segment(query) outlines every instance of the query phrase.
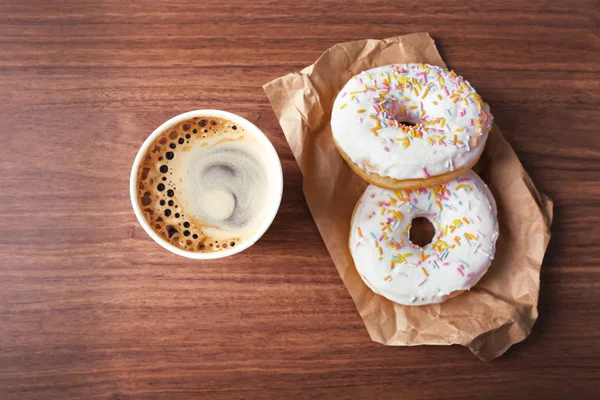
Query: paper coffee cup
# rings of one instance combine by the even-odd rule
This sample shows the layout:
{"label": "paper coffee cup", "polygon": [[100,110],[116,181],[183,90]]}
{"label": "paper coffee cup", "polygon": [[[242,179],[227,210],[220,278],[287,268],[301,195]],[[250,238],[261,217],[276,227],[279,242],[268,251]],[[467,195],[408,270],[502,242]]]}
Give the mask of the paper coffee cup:
{"label": "paper coffee cup", "polygon": [[[249,121],[235,114],[219,110],[195,110],[178,115],[165,122],[153,131],[144,142],[138,152],[132,167],[130,178],[130,197],[135,214],[140,224],[150,237],[165,249],[182,256],[195,259],[214,259],[226,257],[240,252],[248,248],[258,241],[267,230],[275,218],[281,202],[283,187],[283,179],[281,163],[273,145],[261,130]],[[264,200],[266,209],[263,213],[263,217],[253,234],[238,243],[235,247],[209,252],[197,252],[185,250],[174,245],[159,235],[150,225],[145,217],[139,202],[138,189],[138,171],[142,162],[150,147],[163,132],[178,124],[195,117],[218,118],[228,120],[241,127],[259,143],[264,151],[260,159],[265,163],[265,167],[268,171],[269,198]]]}

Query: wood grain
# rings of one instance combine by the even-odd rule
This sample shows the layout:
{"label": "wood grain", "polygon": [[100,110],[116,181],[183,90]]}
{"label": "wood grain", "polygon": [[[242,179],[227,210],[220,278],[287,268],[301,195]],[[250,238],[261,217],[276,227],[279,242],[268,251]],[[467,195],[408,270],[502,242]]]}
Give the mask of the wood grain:
{"label": "wood grain", "polygon": [[[0,133],[0,399],[372,398],[598,398],[600,369],[600,153],[598,2],[581,0],[509,2],[411,1],[395,2],[267,1],[78,1],[5,0],[0,3]],[[530,337],[493,362],[484,364],[459,346],[390,348],[371,342],[321,240],[303,199],[301,175],[261,87],[265,82],[308,65],[334,43],[368,37],[383,38],[417,31],[430,31],[450,67],[467,77],[491,106],[495,118],[539,189],[556,201],[553,235],[542,270],[540,317]],[[282,207],[272,227],[258,244],[238,256],[221,261],[198,262],[171,255],[153,242],[136,222],[128,198],[128,173],[138,147],[151,130],[170,117],[187,110],[212,107],[233,111],[255,122],[272,140],[283,161],[285,184]]]}

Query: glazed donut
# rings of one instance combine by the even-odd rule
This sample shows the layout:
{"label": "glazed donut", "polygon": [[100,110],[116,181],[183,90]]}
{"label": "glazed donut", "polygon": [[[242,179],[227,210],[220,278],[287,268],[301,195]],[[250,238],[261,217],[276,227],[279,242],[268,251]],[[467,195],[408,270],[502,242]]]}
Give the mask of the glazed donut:
{"label": "glazed donut", "polygon": [[436,66],[424,64],[392,64],[363,72],[348,81],[335,100],[331,118],[332,135],[337,148],[353,170],[371,184],[390,189],[414,189],[441,184],[461,175],[475,164],[482,153],[493,119],[488,107],[467,81],[453,72]]}
{"label": "glazed donut", "polygon": [[[407,305],[421,305],[441,302],[474,286],[487,271],[493,259],[498,231],[495,200],[482,180],[472,170],[443,185],[425,189],[394,191],[369,185],[357,204],[353,214],[349,241],[350,249],[356,268],[366,285],[375,292],[396,303]],[[409,238],[411,221],[418,217],[426,217],[433,225],[436,232],[431,243],[424,248],[412,243]]]}

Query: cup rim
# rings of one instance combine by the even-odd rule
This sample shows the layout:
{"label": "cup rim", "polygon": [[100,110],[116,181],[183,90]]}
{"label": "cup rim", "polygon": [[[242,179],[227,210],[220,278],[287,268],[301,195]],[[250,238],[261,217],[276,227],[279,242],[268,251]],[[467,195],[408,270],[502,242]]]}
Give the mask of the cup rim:
{"label": "cup rim", "polygon": [[[280,159],[273,145],[264,133],[254,124],[241,116],[227,111],[212,109],[198,109],[177,115],[164,122],[147,137],[137,152],[130,174],[130,198],[134,212],[141,226],[154,241],[167,250],[175,254],[192,259],[217,259],[227,257],[241,252],[252,246],[261,238],[271,225],[279,209],[283,191],[283,173]],[[159,236],[151,227],[142,212],[137,196],[137,172],[143,158],[150,146],[158,136],[170,127],[180,122],[195,117],[214,117],[227,119],[242,126],[262,144],[267,154],[268,168],[272,170],[275,181],[273,183],[276,198],[272,202],[264,220],[250,238],[241,242],[235,248],[207,253],[196,253],[178,248]]]}

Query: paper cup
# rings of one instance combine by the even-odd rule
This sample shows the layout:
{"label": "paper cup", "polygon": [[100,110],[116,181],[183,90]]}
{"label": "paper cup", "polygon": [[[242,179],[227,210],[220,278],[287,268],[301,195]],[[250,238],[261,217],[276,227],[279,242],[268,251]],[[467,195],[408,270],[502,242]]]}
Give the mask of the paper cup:
{"label": "paper cup", "polygon": [[[281,162],[272,144],[263,132],[249,121],[235,114],[219,110],[195,110],[178,115],[165,122],[153,131],[144,142],[138,152],[132,167],[130,178],[130,198],[136,217],[143,228],[152,239],[164,248],[178,255],[195,259],[214,259],[226,257],[240,252],[248,248],[261,238],[273,221],[279,208],[282,196],[283,186],[283,179]],[[138,201],[137,188],[137,173],[141,162],[149,147],[160,134],[175,125],[183,121],[195,117],[215,117],[229,120],[240,126],[244,127],[246,131],[257,139],[264,149],[266,166],[270,173],[270,185],[272,197],[267,200],[267,210],[265,218],[251,237],[241,242],[234,248],[219,251],[203,253],[188,251],[178,248],[161,237],[153,230],[144,216]]]}

